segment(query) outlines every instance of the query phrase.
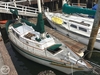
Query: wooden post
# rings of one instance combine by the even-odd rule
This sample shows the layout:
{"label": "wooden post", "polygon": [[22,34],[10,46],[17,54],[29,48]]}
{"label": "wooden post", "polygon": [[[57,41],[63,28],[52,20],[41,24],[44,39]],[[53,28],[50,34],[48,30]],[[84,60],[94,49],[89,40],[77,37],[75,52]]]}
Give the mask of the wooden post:
{"label": "wooden post", "polygon": [[56,12],[58,9],[58,2],[56,0],[55,4],[56,2],[55,7],[56,5]]}
{"label": "wooden post", "polygon": [[78,6],[80,6],[80,0],[78,0]]}
{"label": "wooden post", "polygon": [[94,21],[91,33],[88,45],[87,50],[89,50],[89,54],[87,56],[88,59],[91,58],[94,46],[95,40],[96,42],[96,38],[100,25],[100,0],[98,2],[98,8],[97,8]]}

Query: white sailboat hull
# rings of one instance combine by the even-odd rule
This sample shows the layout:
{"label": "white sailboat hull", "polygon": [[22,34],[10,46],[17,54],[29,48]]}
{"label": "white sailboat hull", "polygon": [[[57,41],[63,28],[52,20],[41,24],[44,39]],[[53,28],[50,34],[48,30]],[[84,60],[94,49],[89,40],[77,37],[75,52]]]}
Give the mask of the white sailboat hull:
{"label": "white sailboat hull", "polygon": [[18,41],[20,40],[18,40],[14,37],[12,35],[11,36],[9,32],[9,38],[13,47],[23,56],[33,61],[46,66],[56,69],[65,73],[68,74],[72,73],[76,71],[89,71],[89,69],[85,67],[77,68],[79,67],[76,68],[72,67],[74,66],[70,64],[70,65],[65,66],[54,64],[53,65],[52,61],[56,62],[58,62],[48,58],[44,58],[40,56],[30,52],[29,53],[27,49],[26,51],[23,47],[23,45]]}

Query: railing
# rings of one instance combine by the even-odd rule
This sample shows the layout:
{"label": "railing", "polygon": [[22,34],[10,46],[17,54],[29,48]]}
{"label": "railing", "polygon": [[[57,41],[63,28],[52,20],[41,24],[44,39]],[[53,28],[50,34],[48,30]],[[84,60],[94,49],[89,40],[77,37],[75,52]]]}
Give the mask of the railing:
{"label": "railing", "polygon": [[6,13],[11,14],[10,9],[12,9],[16,8],[18,11],[19,15],[28,16],[38,17],[37,16],[38,9],[33,7],[26,6],[17,4],[15,6],[13,2],[4,2],[0,1],[0,13]]}

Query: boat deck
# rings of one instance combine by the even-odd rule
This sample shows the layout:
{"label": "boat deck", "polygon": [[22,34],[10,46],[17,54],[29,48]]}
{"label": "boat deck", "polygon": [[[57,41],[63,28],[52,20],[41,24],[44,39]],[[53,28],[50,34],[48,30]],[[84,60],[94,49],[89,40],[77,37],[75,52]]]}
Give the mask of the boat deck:
{"label": "boat deck", "polygon": [[[59,39],[60,40],[67,46],[71,48],[74,52],[79,53],[82,51],[80,50],[86,50],[87,46],[81,43],[70,38],[60,33],[49,27],[45,25],[46,32],[47,32],[52,35]],[[36,18],[31,18],[33,19],[29,19],[29,21],[36,24],[37,20]]]}
{"label": "boat deck", "polygon": [[[60,33],[49,27],[45,25],[45,28],[48,33],[54,36],[60,40],[66,45],[71,48],[74,52],[80,53],[82,49],[83,50],[86,50],[87,46],[77,41],[73,40],[70,38]],[[35,23],[36,25],[37,19],[38,18],[32,18],[28,20],[32,23]],[[1,28],[4,28],[5,27],[4,23],[3,25],[0,25]]]}
{"label": "boat deck", "polygon": [[85,50],[86,49],[86,45],[83,44],[74,40],[73,40],[70,38],[66,36],[61,34],[61,33],[58,32],[53,29],[49,28],[50,27],[45,26],[46,31],[50,34],[54,36],[60,40],[66,45],[71,48],[74,52],[80,52],[81,50]]}

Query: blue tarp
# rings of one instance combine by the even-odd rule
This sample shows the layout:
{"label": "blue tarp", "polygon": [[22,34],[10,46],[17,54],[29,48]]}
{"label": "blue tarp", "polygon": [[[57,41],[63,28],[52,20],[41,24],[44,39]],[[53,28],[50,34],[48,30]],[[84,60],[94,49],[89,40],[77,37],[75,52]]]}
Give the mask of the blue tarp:
{"label": "blue tarp", "polygon": [[[97,10],[98,4],[95,4],[92,8],[92,10]],[[93,18],[94,18],[94,16],[90,16]]]}
{"label": "blue tarp", "polygon": [[96,10],[98,6],[98,4],[95,4],[92,8],[92,10]]}

